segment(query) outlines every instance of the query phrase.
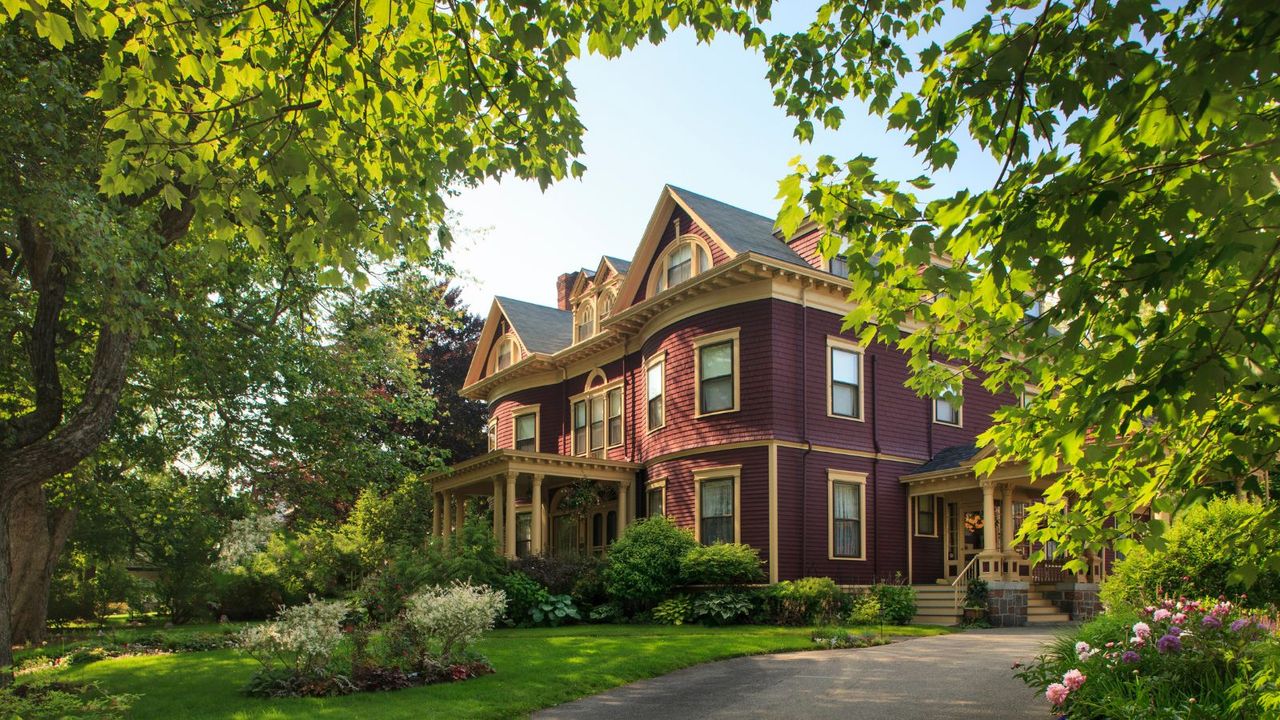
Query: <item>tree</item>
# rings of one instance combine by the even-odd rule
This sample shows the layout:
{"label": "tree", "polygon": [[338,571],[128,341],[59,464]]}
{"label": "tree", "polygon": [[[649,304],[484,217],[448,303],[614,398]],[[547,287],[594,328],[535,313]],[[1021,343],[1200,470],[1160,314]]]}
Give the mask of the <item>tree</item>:
{"label": "tree", "polygon": [[[449,240],[443,219],[449,192],[459,184],[512,173],[544,184],[580,172],[581,134],[565,67],[583,48],[612,56],[642,40],[660,41],[669,26],[688,23],[705,39],[715,30],[749,26],[748,14],[710,2],[670,0],[636,8],[607,3],[492,4],[289,0],[278,5],[229,1],[201,3],[13,0],[0,4],[0,86],[7,101],[0,110],[0,289],[5,326],[0,403],[0,558],[9,558],[9,506],[17,496],[75,468],[107,438],[136,355],[156,322],[182,323],[173,299],[183,297],[189,277],[215,275],[226,257],[241,254],[262,272],[261,285],[287,295],[298,276],[323,284],[365,283],[369,262],[422,255],[432,243]],[[10,666],[9,562],[0,562],[0,668]]]}
{"label": "tree", "polygon": [[[1172,510],[1203,496],[1203,484],[1275,468],[1280,444],[1280,323],[1276,307],[1280,276],[1280,77],[1280,9],[1264,0],[1194,0],[1170,5],[1149,0],[996,2],[959,32],[937,39],[944,16],[964,5],[933,0],[877,2],[828,2],[805,31],[772,37],[765,51],[778,103],[797,119],[796,135],[808,139],[816,123],[839,128],[845,100],[859,100],[899,131],[933,172],[956,165],[960,133],[1000,164],[994,183],[926,201],[930,178],[882,178],[869,156],[800,164],[780,184],[782,228],[793,230],[807,214],[832,232],[824,251],[847,257],[859,306],[846,319],[867,340],[891,341],[910,354],[915,389],[931,394],[957,380],[930,362],[939,354],[966,364],[991,389],[1020,392],[1029,384],[1039,391],[1030,408],[1005,408],[985,437],[998,451],[977,468],[981,474],[1006,461],[1026,461],[1034,478],[1052,478],[1044,505],[1032,510],[1022,533],[1054,540],[1076,558],[1113,540],[1121,550],[1138,537],[1157,547],[1163,524],[1139,512]],[[1276,547],[1255,542],[1245,578],[1275,558]]]}

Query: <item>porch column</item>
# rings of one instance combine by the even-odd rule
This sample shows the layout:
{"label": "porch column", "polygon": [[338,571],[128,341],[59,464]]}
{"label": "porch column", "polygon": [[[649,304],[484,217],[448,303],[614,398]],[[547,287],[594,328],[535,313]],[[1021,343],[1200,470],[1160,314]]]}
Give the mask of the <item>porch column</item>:
{"label": "porch column", "polygon": [[999,580],[1002,576],[1001,564],[1004,556],[997,548],[997,539],[995,531],[995,482],[988,480],[984,480],[980,483],[983,494],[983,549],[980,554],[979,565],[980,576],[984,579],[993,580]]}
{"label": "porch column", "polygon": [[441,537],[446,543],[447,550],[447,541],[451,539],[452,535],[452,505],[453,494],[451,490],[447,490],[442,493],[441,524]]}
{"label": "porch column", "polygon": [[1004,555],[1005,561],[1009,563],[1011,568],[1008,579],[1014,580],[1018,579],[1014,558],[1013,541],[1014,534],[1012,505],[1013,495],[1013,487],[1011,483],[1005,483],[1003,487],[1001,515],[1001,550]]}
{"label": "porch column", "polygon": [[620,538],[628,525],[629,496],[631,486],[630,482],[619,483],[617,533]]}
{"label": "porch column", "polygon": [[433,513],[432,538],[437,539],[441,538],[443,533],[444,524],[443,520],[444,506],[441,493],[432,492],[433,504]]}
{"label": "porch column", "polygon": [[544,478],[543,474],[533,474],[532,482],[531,554],[537,556],[543,554],[543,508],[542,483]]}
{"label": "porch column", "polygon": [[466,516],[466,496],[458,492],[455,496],[456,511],[455,516],[455,525],[454,532],[455,536],[462,536],[465,524]]}
{"label": "porch column", "polygon": [[508,520],[505,524],[505,556],[514,559],[516,555],[515,551],[516,539],[515,507],[516,495],[516,485],[517,473],[509,470],[506,474],[505,510]]}
{"label": "porch column", "polygon": [[944,496],[939,495],[938,498],[942,499],[943,517],[938,524],[942,533],[943,578],[951,577],[951,539],[952,533],[950,525],[951,520],[949,510],[949,504]]}
{"label": "porch column", "polygon": [[503,548],[504,535],[503,526],[504,519],[503,514],[504,505],[503,498],[503,492],[504,486],[501,478],[495,477],[493,481],[492,517],[494,540],[499,549]]}

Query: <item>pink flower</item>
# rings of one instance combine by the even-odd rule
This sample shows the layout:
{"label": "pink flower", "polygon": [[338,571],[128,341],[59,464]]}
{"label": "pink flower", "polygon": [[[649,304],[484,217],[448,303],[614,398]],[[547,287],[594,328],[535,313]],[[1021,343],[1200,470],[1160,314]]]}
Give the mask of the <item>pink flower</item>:
{"label": "pink flower", "polygon": [[1079,669],[1072,669],[1063,675],[1063,683],[1069,690],[1073,692],[1077,690],[1083,685],[1087,678]]}
{"label": "pink flower", "polygon": [[[1151,636],[1151,628],[1147,623],[1141,622],[1133,624],[1132,628],[1135,635],[1139,638],[1145,639]],[[1157,616],[1160,611],[1157,611]]]}
{"label": "pink flower", "polygon": [[1064,684],[1058,683],[1053,683],[1048,686],[1045,693],[1046,698],[1055,706],[1061,706],[1066,700],[1070,691]]}
{"label": "pink flower", "polygon": [[1166,609],[1162,608],[1155,611],[1152,617],[1152,620],[1158,622],[1165,620],[1171,617],[1172,613]]}
{"label": "pink flower", "polygon": [[1185,613],[1180,612],[1173,615],[1171,619],[1173,624],[1177,625],[1181,625],[1185,624],[1186,618]]}
{"label": "pink flower", "polygon": [[1087,642],[1081,641],[1076,643],[1075,650],[1078,658],[1080,662],[1086,662],[1095,652]]}

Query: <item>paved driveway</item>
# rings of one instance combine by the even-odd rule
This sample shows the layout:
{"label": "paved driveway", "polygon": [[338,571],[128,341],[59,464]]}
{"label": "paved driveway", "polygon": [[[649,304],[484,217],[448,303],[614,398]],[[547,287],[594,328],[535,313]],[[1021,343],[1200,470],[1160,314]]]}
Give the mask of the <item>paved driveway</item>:
{"label": "paved driveway", "polygon": [[1049,718],[1049,706],[1012,675],[1011,664],[1033,659],[1043,644],[1054,638],[1055,629],[1021,628],[971,631],[951,635],[907,640],[875,648],[748,657],[701,665],[632,684],[535,714],[538,720],[566,718],[605,718],[612,720],[667,718],[786,718],[860,720],[1019,718]]}

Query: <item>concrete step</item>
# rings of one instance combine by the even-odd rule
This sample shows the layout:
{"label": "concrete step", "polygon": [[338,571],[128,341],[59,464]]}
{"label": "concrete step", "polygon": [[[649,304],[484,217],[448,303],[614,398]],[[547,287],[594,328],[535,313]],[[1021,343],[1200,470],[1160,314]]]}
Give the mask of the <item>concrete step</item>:
{"label": "concrete step", "polygon": [[1051,614],[1046,614],[1028,615],[1028,624],[1062,624],[1071,622],[1070,615],[1063,613],[1055,613]]}

